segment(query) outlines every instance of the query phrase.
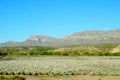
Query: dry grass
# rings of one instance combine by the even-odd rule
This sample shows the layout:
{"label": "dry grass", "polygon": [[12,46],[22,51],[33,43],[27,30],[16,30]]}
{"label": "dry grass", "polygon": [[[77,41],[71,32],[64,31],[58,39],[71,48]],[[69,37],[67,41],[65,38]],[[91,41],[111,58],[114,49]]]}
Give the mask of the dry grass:
{"label": "dry grass", "polygon": [[[27,79],[25,80],[120,80],[120,76],[97,76],[83,75],[76,75],[62,76],[55,76],[41,75],[36,76],[30,75],[20,75],[17,77],[23,77]],[[11,78],[16,76],[12,75],[1,75],[3,76],[8,78],[9,77]]]}

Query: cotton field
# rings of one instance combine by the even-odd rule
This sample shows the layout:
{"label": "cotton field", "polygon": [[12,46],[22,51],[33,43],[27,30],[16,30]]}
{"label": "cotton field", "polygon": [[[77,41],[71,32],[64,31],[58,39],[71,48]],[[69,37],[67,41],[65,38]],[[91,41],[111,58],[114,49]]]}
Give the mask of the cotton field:
{"label": "cotton field", "polygon": [[15,57],[15,59],[11,60],[0,60],[0,75],[31,75],[61,75],[120,75],[120,57]]}

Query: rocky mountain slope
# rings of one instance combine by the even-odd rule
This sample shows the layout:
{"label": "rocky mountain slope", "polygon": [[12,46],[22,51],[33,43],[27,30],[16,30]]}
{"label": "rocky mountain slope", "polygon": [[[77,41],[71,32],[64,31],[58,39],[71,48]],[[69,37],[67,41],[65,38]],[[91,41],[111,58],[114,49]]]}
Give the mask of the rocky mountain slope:
{"label": "rocky mountain slope", "polygon": [[69,36],[64,36],[64,37],[60,39],[49,37],[50,36],[38,35],[29,37],[28,39],[22,42],[18,42],[10,41],[3,43],[0,44],[0,46],[46,46],[48,47],[53,46],[51,47],[60,46],[66,46],[81,45],[89,45],[93,44],[91,45],[96,44],[120,44],[120,29],[115,30],[101,31],[91,31],[77,32]]}
{"label": "rocky mountain slope", "polygon": [[120,43],[120,30],[112,30],[108,31],[89,31],[79,32],[75,33],[70,36],[64,36],[66,37],[62,38],[62,41],[65,41],[70,42],[68,43],[72,45],[77,44],[75,45],[80,44],[96,44],[111,43]]}

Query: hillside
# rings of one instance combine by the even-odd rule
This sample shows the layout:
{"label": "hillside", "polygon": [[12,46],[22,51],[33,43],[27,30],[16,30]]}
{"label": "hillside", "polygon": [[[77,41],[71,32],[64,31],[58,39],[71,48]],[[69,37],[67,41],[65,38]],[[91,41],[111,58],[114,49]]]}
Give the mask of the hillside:
{"label": "hillside", "polygon": [[0,47],[0,53],[1,55],[6,54],[12,56],[10,55],[14,56],[21,55],[25,56],[40,55],[54,55],[69,56],[120,56],[120,45],[110,44],[103,44],[101,45],[93,45],[77,46],[62,47],[54,48],[45,47],[35,46],[25,46],[27,47],[23,46],[21,46],[15,47],[17,46],[13,47]]}
{"label": "hillside", "polygon": [[111,52],[114,53],[120,52],[120,45],[118,45],[118,46],[112,49]]}

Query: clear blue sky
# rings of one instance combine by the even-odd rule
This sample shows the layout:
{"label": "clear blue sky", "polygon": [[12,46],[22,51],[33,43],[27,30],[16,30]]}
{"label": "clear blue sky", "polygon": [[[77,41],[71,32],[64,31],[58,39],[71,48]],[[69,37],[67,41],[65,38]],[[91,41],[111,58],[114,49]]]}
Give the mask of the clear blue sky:
{"label": "clear blue sky", "polygon": [[3,42],[11,40],[14,41],[23,41],[27,39],[30,36],[34,35],[43,34],[48,36],[57,37],[59,38],[64,36],[65,35],[70,35],[75,32],[78,32],[86,30],[111,30],[120,29],[120,0],[0,0],[0,42]]}

